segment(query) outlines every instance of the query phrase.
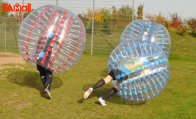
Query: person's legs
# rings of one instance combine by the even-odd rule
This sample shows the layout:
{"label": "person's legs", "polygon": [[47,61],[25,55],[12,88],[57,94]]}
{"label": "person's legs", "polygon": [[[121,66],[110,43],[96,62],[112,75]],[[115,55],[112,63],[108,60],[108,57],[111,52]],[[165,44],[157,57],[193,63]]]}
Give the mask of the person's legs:
{"label": "person's legs", "polygon": [[50,70],[46,69],[45,70],[46,74],[45,77],[46,75],[46,80],[44,85],[44,89],[46,89],[47,88],[50,92],[50,89],[52,81],[53,78],[52,73]]}
{"label": "person's legs", "polygon": [[106,104],[105,100],[106,100],[113,95],[117,93],[119,89],[118,84],[122,82],[122,81],[127,79],[128,77],[126,74],[125,76],[120,78],[116,83],[115,87],[114,87],[109,90],[108,91],[105,95],[101,96],[98,100],[99,102],[102,106],[106,106]]}
{"label": "person's legs", "polygon": [[38,70],[40,74],[40,78],[42,82],[43,86],[44,86],[46,79],[45,74],[46,76],[45,69],[46,68],[41,67],[43,66],[37,65],[37,70]]}
{"label": "person's legs", "polygon": [[118,84],[122,82],[122,81],[127,79],[128,77],[126,74],[125,76],[120,78],[116,83],[115,87],[111,88],[113,89],[108,90],[108,92],[104,95],[100,97],[98,101],[99,101],[99,102],[102,106],[106,106],[106,104],[105,100],[106,100],[113,95],[117,93],[119,89]]}
{"label": "person's legs", "polygon": [[53,76],[52,78],[52,72],[50,70],[46,69],[45,70],[46,74],[45,77],[46,75],[46,80],[44,86],[44,91],[46,95],[47,98],[51,99],[50,90],[51,85],[52,81]]}
{"label": "person's legs", "polygon": [[84,95],[84,99],[87,99],[94,89],[98,88],[104,85],[105,84],[106,84],[110,82],[114,79],[112,74],[112,76],[111,77],[111,72],[113,72],[112,70],[105,78],[100,80],[93,86],[86,91]]}
{"label": "person's legs", "polygon": [[105,95],[101,96],[98,100],[99,102],[102,106],[106,106],[106,104],[105,100],[106,100],[110,97],[118,92],[118,85],[116,85],[116,86],[109,90],[108,91]]}
{"label": "person's legs", "polygon": [[103,79],[99,80],[92,88],[93,88],[93,90],[102,86],[105,84],[106,84],[112,81],[114,79],[109,75],[108,75]]}
{"label": "person's legs", "polygon": [[114,87],[109,90],[108,91],[105,95],[102,96],[102,99],[105,100],[117,92],[119,91]]}

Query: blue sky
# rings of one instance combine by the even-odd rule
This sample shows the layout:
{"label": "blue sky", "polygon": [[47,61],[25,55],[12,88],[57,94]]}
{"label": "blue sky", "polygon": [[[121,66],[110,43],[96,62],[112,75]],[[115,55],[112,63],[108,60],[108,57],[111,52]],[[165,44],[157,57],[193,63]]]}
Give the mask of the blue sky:
{"label": "blue sky", "polygon": [[[192,17],[196,18],[196,0],[135,0],[135,10],[136,10],[138,5],[143,4],[144,6],[144,15],[148,13],[159,15],[157,14],[162,13],[162,15],[168,18],[169,18],[169,13],[178,13],[179,16],[184,19],[185,18]],[[59,6],[60,6],[64,7],[77,14],[78,13],[82,13],[87,11],[85,10],[89,8],[92,9],[93,0],[58,0]],[[132,7],[133,0],[95,0],[95,7],[98,8],[104,7],[109,8],[111,8],[113,5],[117,7],[118,8],[122,6],[123,5],[131,5]],[[24,0],[25,2],[25,4],[30,3],[32,4],[32,8],[36,8],[40,6],[48,4],[52,4],[54,5],[56,4],[56,0]],[[4,0],[7,2],[11,3],[12,5],[18,2],[20,4],[22,4],[22,0]]]}

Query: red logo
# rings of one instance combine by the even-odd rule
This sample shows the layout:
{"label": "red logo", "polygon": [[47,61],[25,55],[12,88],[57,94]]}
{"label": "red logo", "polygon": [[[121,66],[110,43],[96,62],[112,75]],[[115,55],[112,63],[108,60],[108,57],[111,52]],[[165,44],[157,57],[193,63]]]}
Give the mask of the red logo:
{"label": "red logo", "polygon": [[29,3],[25,6],[21,6],[21,5],[17,3],[12,7],[11,4],[7,3],[3,3],[3,9],[4,13],[5,11],[9,12],[13,12],[26,11],[30,12],[31,10],[31,3]]}

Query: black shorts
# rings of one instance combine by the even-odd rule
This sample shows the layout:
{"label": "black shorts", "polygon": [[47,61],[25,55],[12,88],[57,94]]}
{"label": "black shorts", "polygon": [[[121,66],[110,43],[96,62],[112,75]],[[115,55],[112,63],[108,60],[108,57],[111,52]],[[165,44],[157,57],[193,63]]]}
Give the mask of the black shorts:
{"label": "black shorts", "polygon": [[[119,70],[112,70],[107,74],[109,75],[114,79],[112,80],[116,80],[115,74],[121,74],[123,72]],[[122,76],[119,81],[125,80],[129,78],[128,77],[126,74],[123,78]]]}
{"label": "black shorts", "polygon": [[113,70],[111,70],[108,75],[109,75],[114,79],[112,80],[116,80]]}
{"label": "black shorts", "polygon": [[37,69],[41,74],[46,75],[47,74],[52,75],[52,71],[49,70],[37,64]]}

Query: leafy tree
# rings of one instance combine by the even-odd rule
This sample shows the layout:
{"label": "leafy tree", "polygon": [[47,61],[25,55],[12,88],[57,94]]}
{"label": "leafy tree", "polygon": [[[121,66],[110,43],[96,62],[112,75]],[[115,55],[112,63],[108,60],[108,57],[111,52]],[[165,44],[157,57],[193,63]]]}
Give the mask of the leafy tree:
{"label": "leafy tree", "polygon": [[118,21],[123,22],[131,22],[133,13],[133,9],[128,5],[124,5],[126,6],[122,6],[117,12],[118,17]]}
{"label": "leafy tree", "polygon": [[167,20],[160,12],[158,16],[157,14],[157,17],[155,21],[156,22],[163,25],[163,26],[168,27],[169,27],[169,23],[170,25],[169,20]]}
{"label": "leafy tree", "polygon": [[78,16],[82,21],[83,22],[85,27],[86,27],[88,20],[84,13],[82,14],[78,14]]}
{"label": "leafy tree", "polygon": [[[94,12],[94,20],[100,22],[102,22],[102,14],[101,14],[99,9],[96,9]],[[88,13],[86,15],[88,20],[92,20],[93,15],[93,11],[90,9],[88,9]]]}
{"label": "leafy tree", "polygon": [[103,22],[111,20],[110,19],[110,10],[105,8],[101,8],[99,11],[99,14],[101,14],[101,18]]}
{"label": "leafy tree", "polygon": [[147,13],[149,14],[145,14],[147,15],[145,16],[148,20],[153,21],[155,22],[157,18],[157,15],[151,14]]}
{"label": "leafy tree", "polygon": [[163,25],[163,26],[168,27],[170,26],[170,21],[163,16],[162,15],[160,12],[159,15],[149,14],[146,15],[146,18],[151,21],[156,22]]}
{"label": "leafy tree", "polygon": [[183,25],[182,28],[182,35],[185,36],[190,33],[191,33],[191,28],[187,25]]}
{"label": "leafy tree", "polygon": [[139,5],[138,8],[137,15],[137,19],[143,19],[143,5]]}
{"label": "leafy tree", "polygon": [[114,22],[118,21],[117,20],[117,10],[114,5],[112,8],[111,20]]}
{"label": "leafy tree", "polygon": [[178,30],[181,30],[183,25],[182,22],[181,18],[180,17],[177,13],[172,13],[174,14],[170,14],[171,20],[171,27],[172,27]]}
{"label": "leafy tree", "polygon": [[110,25],[110,30],[113,31],[114,31],[114,30],[117,26],[117,18],[118,18],[117,14],[117,10],[115,6],[112,7],[111,16],[111,22],[109,23]]}
{"label": "leafy tree", "polygon": [[102,15],[102,20],[103,24],[101,25],[103,25],[102,30],[102,32],[110,34],[110,27],[109,23],[110,19],[110,10],[105,8],[101,8],[99,13]]}
{"label": "leafy tree", "polygon": [[185,21],[188,25],[193,33],[194,32],[196,31],[196,19],[194,18],[190,18],[186,20]]}

